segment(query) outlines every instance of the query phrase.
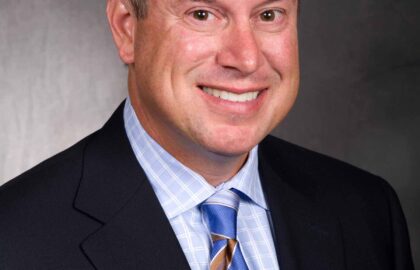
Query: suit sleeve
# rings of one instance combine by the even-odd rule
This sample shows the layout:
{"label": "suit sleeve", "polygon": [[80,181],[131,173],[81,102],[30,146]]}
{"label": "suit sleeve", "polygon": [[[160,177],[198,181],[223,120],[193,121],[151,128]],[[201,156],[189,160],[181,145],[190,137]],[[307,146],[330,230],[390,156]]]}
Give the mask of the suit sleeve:
{"label": "suit sleeve", "polygon": [[400,202],[394,189],[387,183],[384,188],[388,198],[390,216],[391,220],[393,237],[394,270],[414,270],[414,267],[411,252],[410,243],[406,220],[401,207]]}

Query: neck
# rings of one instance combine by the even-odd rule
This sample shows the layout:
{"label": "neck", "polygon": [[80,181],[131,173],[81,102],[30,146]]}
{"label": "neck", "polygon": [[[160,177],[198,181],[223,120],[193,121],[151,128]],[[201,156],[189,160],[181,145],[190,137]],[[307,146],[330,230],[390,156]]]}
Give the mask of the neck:
{"label": "neck", "polygon": [[238,156],[225,156],[214,153],[210,153],[210,155],[200,155],[196,154],[188,155],[189,157],[193,157],[192,159],[185,156],[174,156],[178,160],[186,166],[202,176],[208,183],[215,187],[229,180],[236,175],[238,171],[242,168],[246,161],[248,156],[248,153]]}

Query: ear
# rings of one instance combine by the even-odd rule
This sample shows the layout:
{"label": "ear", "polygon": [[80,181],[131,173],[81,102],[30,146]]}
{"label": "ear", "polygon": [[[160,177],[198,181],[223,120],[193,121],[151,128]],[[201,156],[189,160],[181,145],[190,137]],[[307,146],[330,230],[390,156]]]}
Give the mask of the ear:
{"label": "ear", "polygon": [[132,6],[129,0],[108,0],[107,3],[106,13],[113,37],[114,41],[119,52],[120,57],[123,62],[127,64],[130,64],[134,62],[134,51],[135,31],[136,27],[137,19]]}

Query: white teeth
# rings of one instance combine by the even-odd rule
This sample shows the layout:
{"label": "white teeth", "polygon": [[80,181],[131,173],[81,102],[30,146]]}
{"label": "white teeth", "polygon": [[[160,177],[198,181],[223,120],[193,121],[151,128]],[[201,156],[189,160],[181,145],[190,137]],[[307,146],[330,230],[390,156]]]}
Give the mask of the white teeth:
{"label": "white teeth", "polygon": [[217,97],[224,100],[235,102],[244,102],[253,100],[257,98],[259,92],[257,91],[244,93],[240,94],[236,94],[234,93],[221,90],[213,89],[214,88],[202,87],[203,91],[210,95]]}

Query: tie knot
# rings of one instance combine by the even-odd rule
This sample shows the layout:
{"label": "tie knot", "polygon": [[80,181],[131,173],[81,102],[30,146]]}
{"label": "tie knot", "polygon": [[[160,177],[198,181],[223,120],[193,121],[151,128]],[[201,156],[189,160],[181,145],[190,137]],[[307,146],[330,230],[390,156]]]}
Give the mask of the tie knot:
{"label": "tie knot", "polygon": [[222,238],[227,239],[235,239],[236,237],[237,215],[240,199],[239,195],[232,190],[220,190],[207,199],[202,205],[202,210],[204,218],[208,226],[214,240]]}

